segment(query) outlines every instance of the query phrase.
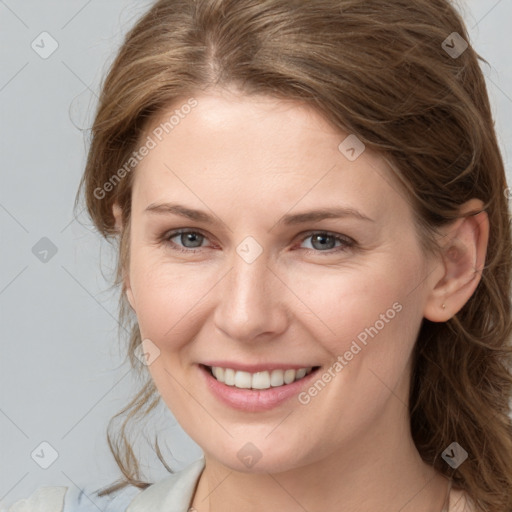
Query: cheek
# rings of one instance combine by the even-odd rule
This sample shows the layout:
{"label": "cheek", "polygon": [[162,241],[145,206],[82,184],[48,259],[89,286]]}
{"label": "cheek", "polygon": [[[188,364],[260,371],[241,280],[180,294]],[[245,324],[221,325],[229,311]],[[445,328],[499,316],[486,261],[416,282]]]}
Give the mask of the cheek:
{"label": "cheek", "polygon": [[130,279],[132,291],[135,299],[137,317],[142,337],[151,339],[158,345],[163,345],[175,340],[179,342],[189,330],[195,328],[194,317],[200,309],[201,300],[205,298],[205,293],[215,285],[216,275],[198,267],[193,268],[184,264],[169,264],[156,257],[153,251],[146,251],[142,250],[133,252],[131,263]]}
{"label": "cheek", "polygon": [[343,270],[326,272],[325,269],[315,274],[299,274],[289,279],[292,283],[294,293],[304,304],[310,308],[307,315],[302,315],[302,319],[309,318],[308,322],[319,335],[323,331],[323,337],[328,339],[330,335],[338,343],[349,341],[367,328],[377,323],[380,328],[383,321],[388,325],[387,319],[393,320],[398,317],[397,311],[404,302],[409,302],[411,297],[406,297],[411,290],[407,269],[401,267],[398,272],[395,264],[384,261],[377,265],[368,266],[354,270]]}
{"label": "cheek", "polygon": [[303,325],[323,347],[334,361],[342,356],[344,377],[356,383],[359,390],[374,385],[378,388],[383,386],[369,370],[379,375],[385,382],[396,383],[402,374],[414,345],[422,317],[420,288],[415,289],[419,281],[418,269],[419,261],[412,255],[400,265],[396,265],[396,259],[390,255],[362,268],[340,272],[325,273],[325,269],[317,275],[300,275],[295,280],[297,294],[316,314],[308,313],[300,316]]}
{"label": "cheek", "polygon": [[[276,282],[272,299],[292,312],[291,321],[301,326],[333,357],[344,354],[356,340],[365,353],[374,352],[388,360],[394,350],[404,352],[405,346],[411,343],[419,314],[417,293],[411,293],[419,279],[418,272],[419,260],[412,254],[398,266],[396,253],[384,252],[365,264],[350,264],[337,268],[308,265],[307,271],[300,265],[275,270],[281,280],[276,280],[270,271],[268,278]],[[210,300],[214,294],[222,301],[222,294],[217,295],[214,287],[221,285],[218,277],[224,273],[218,268],[184,263],[168,263],[155,249],[142,247],[132,250],[130,280],[136,304],[136,310],[142,337],[151,339],[163,350],[171,351],[183,347],[206,322],[207,308],[211,315],[215,306]]]}

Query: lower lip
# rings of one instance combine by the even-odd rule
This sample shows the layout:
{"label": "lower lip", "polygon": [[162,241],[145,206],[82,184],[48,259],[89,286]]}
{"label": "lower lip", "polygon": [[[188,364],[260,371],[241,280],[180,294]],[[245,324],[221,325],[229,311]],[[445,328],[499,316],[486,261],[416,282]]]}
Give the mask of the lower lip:
{"label": "lower lip", "polygon": [[318,368],[314,370],[303,378],[292,383],[278,387],[273,387],[264,390],[242,389],[233,386],[229,386],[216,380],[210,373],[206,367],[199,365],[200,371],[206,380],[206,385],[210,390],[219,400],[233,408],[248,412],[258,412],[272,409],[282,404],[294,396],[298,395],[302,389],[308,386],[310,382],[316,375]]}

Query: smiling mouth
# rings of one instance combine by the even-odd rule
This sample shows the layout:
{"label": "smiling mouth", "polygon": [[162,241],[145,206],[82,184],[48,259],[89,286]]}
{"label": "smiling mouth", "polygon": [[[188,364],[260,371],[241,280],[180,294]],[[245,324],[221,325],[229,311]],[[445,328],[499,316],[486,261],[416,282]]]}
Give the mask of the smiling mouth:
{"label": "smiling mouth", "polygon": [[229,386],[244,389],[263,390],[273,388],[282,387],[302,379],[311,373],[316,371],[321,367],[317,366],[297,369],[277,369],[270,371],[263,371],[252,373],[244,371],[238,371],[229,368],[213,367],[201,365],[214,378],[219,382]]}

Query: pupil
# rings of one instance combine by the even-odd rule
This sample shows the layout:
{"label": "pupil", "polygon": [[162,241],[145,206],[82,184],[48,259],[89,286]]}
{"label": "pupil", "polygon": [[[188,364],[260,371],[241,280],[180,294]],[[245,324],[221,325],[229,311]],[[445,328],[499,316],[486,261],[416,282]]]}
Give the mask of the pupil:
{"label": "pupil", "polygon": [[[197,234],[193,233],[187,233],[181,236],[184,237],[187,242],[192,242],[192,247],[199,247],[201,244],[200,235],[198,238]],[[186,246],[188,244],[184,243],[185,247]],[[182,244],[184,239],[182,237]],[[196,245],[194,245],[194,242],[196,242]]]}
{"label": "pupil", "polygon": [[[334,238],[329,235],[315,235],[313,238],[313,246],[315,246],[315,242],[320,241],[320,243],[319,247],[314,247],[317,248],[326,248],[326,247],[330,249],[334,247],[333,246],[332,242],[334,242]],[[329,240],[330,238],[331,242],[330,244],[325,242],[327,238]]]}

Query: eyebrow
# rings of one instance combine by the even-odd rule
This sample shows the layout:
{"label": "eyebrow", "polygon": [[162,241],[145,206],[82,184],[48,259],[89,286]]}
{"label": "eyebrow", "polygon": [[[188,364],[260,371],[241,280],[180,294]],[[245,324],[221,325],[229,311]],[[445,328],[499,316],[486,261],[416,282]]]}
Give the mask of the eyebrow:
{"label": "eyebrow", "polygon": [[[326,219],[334,219],[350,217],[370,222],[376,222],[352,207],[336,207],[334,208],[322,208],[296,214],[286,214],[277,222],[286,225],[295,225],[310,222],[320,221]],[[208,224],[215,224],[215,217],[201,210],[192,209],[176,203],[163,203],[157,204],[153,203],[148,206],[145,211],[150,213],[163,214],[172,214],[186,218],[191,220]]]}

